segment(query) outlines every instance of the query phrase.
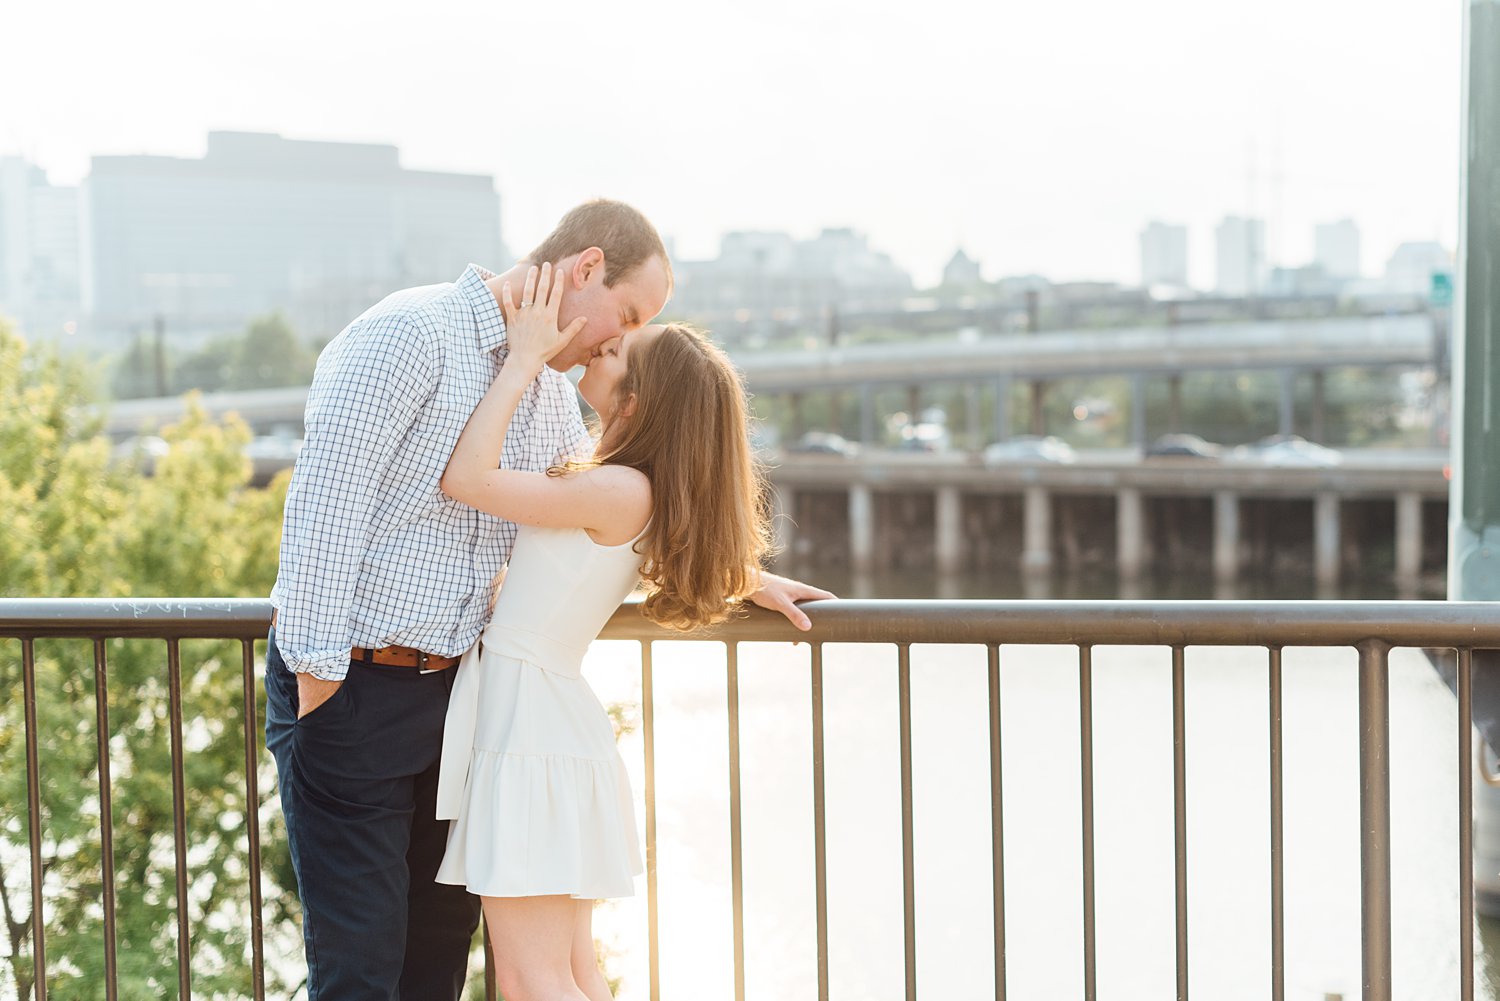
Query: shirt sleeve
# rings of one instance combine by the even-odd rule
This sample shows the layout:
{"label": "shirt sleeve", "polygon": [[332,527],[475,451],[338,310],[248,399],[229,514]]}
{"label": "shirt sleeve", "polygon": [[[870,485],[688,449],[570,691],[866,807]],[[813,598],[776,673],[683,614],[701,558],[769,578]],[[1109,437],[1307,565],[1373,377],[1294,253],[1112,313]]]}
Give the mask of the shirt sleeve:
{"label": "shirt sleeve", "polygon": [[371,521],[374,495],[396,451],[436,388],[438,367],[434,337],[406,316],[378,315],[360,321],[331,343],[319,360],[309,393],[305,421],[305,439],[286,498],[278,578],[277,647],[289,668],[329,681],[345,678],[352,642],[350,615]]}

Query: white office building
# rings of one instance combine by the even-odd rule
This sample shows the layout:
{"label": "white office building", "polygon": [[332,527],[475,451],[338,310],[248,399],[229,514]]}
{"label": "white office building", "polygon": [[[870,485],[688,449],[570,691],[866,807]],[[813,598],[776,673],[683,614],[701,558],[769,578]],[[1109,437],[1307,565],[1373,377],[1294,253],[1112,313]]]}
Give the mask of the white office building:
{"label": "white office building", "polygon": [[1335,279],[1355,279],[1361,277],[1361,246],[1359,229],[1353,221],[1347,218],[1333,222],[1315,225],[1314,241],[1315,245],[1314,262],[1321,267],[1328,277]]}
{"label": "white office building", "polygon": [[1265,249],[1265,226],[1262,220],[1228,216],[1215,229],[1216,253],[1216,291],[1221,295],[1238,297],[1257,295],[1262,289],[1266,272]]}
{"label": "white office building", "polygon": [[199,160],[156,156],[97,156],[83,188],[86,231],[84,301],[98,328],[122,331],[149,326],[159,315],[175,334],[233,332],[257,316],[280,310],[306,336],[329,338],[366,308],[396,288],[454,280],[470,260],[496,269],[508,265],[500,239],[500,202],[491,177],[404,169],[395,146],[290,140],[272,134],[217,132],[208,135],[206,155]]}
{"label": "white office building", "polygon": [[971,258],[961,247],[954,254],[945,266],[942,273],[942,285],[947,288],[956,289],[972,289],[984,284],[980,262]]}
{"label": "white office building", "polygon": [[1408,241],[1399,245],[1387,262],[1384,274],[1384,282],[1388,292],[1405,295],[1429,296],[1431,292],[1433,275],[1442,273],[1451,274],[1454,266],[1452,253],[1436,241]]}
{"label": "white office building", "polygon": [[815,239],[799,240],[784,232],[740,231],[723,235],[717,259],[674,262],[676,286],[665,316],[698,321],[711,327],[719,337],[731,340],[796,331],[815,333],[837,323],[837,314],[897,309],[912,290],[911,277],[894,264],[887,254],[871,249],[865,236],[847,228],[825,229]]}
{"label": "white office building", "polygon": [[1187,226],[1167,224],[1152,220],[1140,234],[1141,287],[1167,286],[1185,289],[1188,285]]}
{"label": "white office building", "polygon": [[80,232],[78,188],[50,185],[43,170],[20,157],[0,157],[0,313],[30,332],[53,338],[65,325],[76,324],[80,309]]}

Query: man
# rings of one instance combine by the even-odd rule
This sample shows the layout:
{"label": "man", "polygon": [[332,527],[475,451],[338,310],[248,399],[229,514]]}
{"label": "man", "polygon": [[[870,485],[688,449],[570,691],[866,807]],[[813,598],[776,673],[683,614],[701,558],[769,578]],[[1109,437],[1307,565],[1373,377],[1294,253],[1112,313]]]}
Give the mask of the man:
{"label": "man", "polygon": [[[505,326],[497,298],[505,281],[519,291],[531,263],[553,262],[564,285],[559,327],[584,319],[583,331],[545,368],[517,410],[499,462],[505,467],[538,471],[593,450],[565,371],[588,360],[600,346],[657,316],[672,290],[672,271],[659,235],[639,211],[602,199],[574,208],[537,250],[503,276],[470,265],[456,283],[398,291],[352,322],[322,353],[307,400],[305,441],[288,493],[267,665],[267,744],[276,759],[291,852],[303,905],[309,1001],[422,1001],[459,997],[479,911],[477,898],[433,878],[445,850],[447,823],[434,820],[442,726],[457,659],[476,640],[488,617],[492,581],[508,558],[517,527],[447,499],[438,487],[453,445],[506,357]],[[768,574],[757,604],[782,611],[801,629],[811,625],[792,602],[831,594]]]}

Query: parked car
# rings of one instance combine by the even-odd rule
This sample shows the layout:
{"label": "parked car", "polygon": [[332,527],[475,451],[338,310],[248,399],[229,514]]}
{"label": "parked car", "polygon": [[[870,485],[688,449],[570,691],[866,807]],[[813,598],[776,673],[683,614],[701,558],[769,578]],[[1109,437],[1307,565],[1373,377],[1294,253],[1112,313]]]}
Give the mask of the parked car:
{"label": "parked car", "polygon": [[1005,441],[992,443],[983,450],[983,463],[988,466],[995,466],[1018,463],[1072,463],[1076,461],[1076,454],[1073,448],[1064,441],[1054,436],[1020,435]]}
{"label": "parked car", "polygon": [[749,429],[749,438],[751,447],[754,452],[762,455],[775,453],[779,445],[779,435],[774,427],[758,421],[751,421]]}
{"label": "parked car", "polygon": [[281,471],[294,465],[303,446],[303,440],[285,435],[256,436],[244,446],[243,453],[252,462],[252,476],[255,482],[266,482]]}
{"label": "parked car", "polygon": [[1224,451],[1221,445],[1209,442],[1197,435],[1181,433],[1169,433],[1158,438],[1146,449],[1146,456],[1152,457],[1206,459],[1219,459]]}
{"label": "parked car", "polygon": [[1310,441],[1298,435],[1277,435],[1261,439],[1255,445],[1252,453],[1254,458],[1267,465],[1291,467],[1328,467],[1340,465],[1343,457],[1338,451]]}
{"label": "parked car", "polygon": [[158,435],[144,435],[130,437],[113,446],[111,450],[111,463],[116,466],[133,468],[137,472],[147,475],[154,473],[157,462],[169,454],[170,444]]}
{"label": "parked car", "polygon": [[789,450],[794,453],[836,455],[850,457],[858,454],[860,445],[848,441],[838,434],[820,431],[809,431],[800,436]]}
{"label": "parked car", "polygon": [[942,423],[924,421],[902,427],[897,445],[898,451],[939,452],[948,451],[951,447],[951,436]]}

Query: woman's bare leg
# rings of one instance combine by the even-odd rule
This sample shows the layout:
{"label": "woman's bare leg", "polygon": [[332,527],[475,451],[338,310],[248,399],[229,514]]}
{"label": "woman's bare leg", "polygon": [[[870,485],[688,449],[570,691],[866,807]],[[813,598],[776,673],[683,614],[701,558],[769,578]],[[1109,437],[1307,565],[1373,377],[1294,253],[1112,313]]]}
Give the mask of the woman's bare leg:
{"label": "woman's bare leg", "polygon": [[595,902],[591,900],[575,900],[576,912],[571,957],[571,971],[575,982],[589,1001],[612,1001],[613,996],[600,969],[591,928],[591,920]]}
{"label": "woman's bare leg", "polygon": [[577,924],[577,902],[570,897],[558,895],[529,897],[482,897],[482,903],[495,956],[497,983],[506,1001],[594,1001],[593,996],[584,993],[574,979],[571,966],[571,955]]}

